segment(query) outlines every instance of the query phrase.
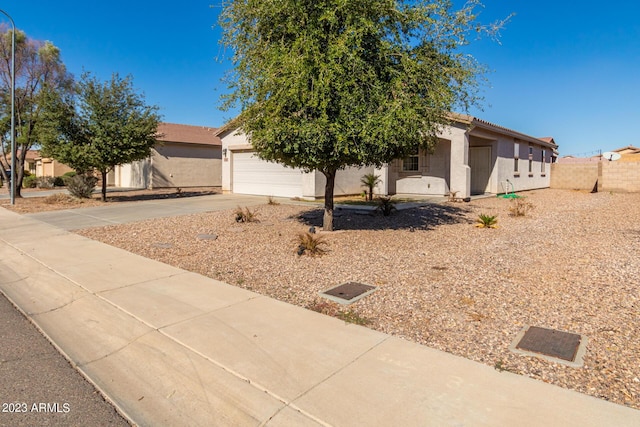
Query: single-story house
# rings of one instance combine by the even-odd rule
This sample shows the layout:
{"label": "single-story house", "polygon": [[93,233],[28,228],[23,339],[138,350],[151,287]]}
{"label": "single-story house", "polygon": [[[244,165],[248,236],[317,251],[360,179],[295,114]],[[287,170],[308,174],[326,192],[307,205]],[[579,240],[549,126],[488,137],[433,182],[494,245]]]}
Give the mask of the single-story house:
{"label": "single-story house", "polygon": [[[32,174],[36,174],[36,164],[39,157],[39,150],[27,150],[25,158],[24,170]],[[0,167],[8,171],[11,167],[11,154],[7,153],[6,155],[0,155]],[[21,149],[16,149],[16,157],[18,158],[22,155]]]}
{"label": "single-story house", "polygon": [[108,176],[108,185],[122,187],[147,188],[165,188],[211,186],[221,186],[222,142],[216,134],[217,129],[208,127],[168,123],[160,123],[158,130],[158,138],[159,144],[152,148],[152,155],[147,159],[116,167]]}
{"label": "single-story house", "polygon": [[[494,194],[550,187],[550,165],[557,157],[557,145],[552,137],[537,138],[508,129],[468,115],[454,114],[453,124],[445,128],[439,136],[439,142],[432,154],[420,149],[413,155],[403,159],[397,159],[381,167],[348,168],[337,172],[334,195],[360,194],[363,190],[359,180],[364,174],[374,173],[382,179],[375,192],[382,195],[405,194],[442,196],[455,191],[458,197],[489,193]],[[232,122],[215,133],[222,140],[222,192],[274,196],[309,198],[320,198],[324,196],[325,177],[319,172],[303,173],[301,170],[262,160],[257,157],[246,134],[233,126]]]}

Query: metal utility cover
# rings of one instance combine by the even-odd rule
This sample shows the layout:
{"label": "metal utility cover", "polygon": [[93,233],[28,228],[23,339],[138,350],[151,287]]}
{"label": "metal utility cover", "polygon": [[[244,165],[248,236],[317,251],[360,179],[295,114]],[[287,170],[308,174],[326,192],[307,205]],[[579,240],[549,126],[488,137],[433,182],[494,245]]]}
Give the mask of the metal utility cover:
{"label": "metal utility cover", "polygon": [[354,282],[348,282],[327,290],[320,293],[321,295],[341,304],[350,304],[372,293],[376,288],[375,286]]}
{"label": "metal utility cover", "polygon": [[549,329],[539,327],[531,326],[516,346],[517,349],[538,353],[548,356],[553,357],[572,362],[575,360],[578,348],[581,342],[581,335]]}

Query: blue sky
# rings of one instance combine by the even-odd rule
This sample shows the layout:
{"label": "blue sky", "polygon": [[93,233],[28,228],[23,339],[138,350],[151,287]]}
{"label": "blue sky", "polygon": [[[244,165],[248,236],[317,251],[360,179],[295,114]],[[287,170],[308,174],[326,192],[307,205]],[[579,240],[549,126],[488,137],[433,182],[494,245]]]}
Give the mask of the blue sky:
{"label": "blue sky", "polygon": [[[537,137],[553,136],[560,147],[560,154],[590,154],[600,149],[605,151],[628,145],[640,146],[640,137],[634,126],[640,119],[640,25],[637,18],[640,14],[640,3],[616,0],[603,4],[584,2],[549,0],[525,0],[497,1],[486,0],[481,19],[489,21],[516,13],[502,32],[501,44],[482,39],[467,50],[492,71],[487,76],[490,83],[483,88],[484,104],[483,112],[475,109],[469,112],[485,120]],[[70,72],[79,77],[83,70],[90,71],[103,81],[116,71],[122,76],[133,74],[135,88],[145,94],[147,102],[160,106],[164,121],[218,127],[234,114],[218,111],[219,96],[226,89],[220,79],[230,64],[216,60],[223,53],[218,43],[220,33],[216,26],[219,8],[209,6],[222,0],[187,0],[180,3],[157,0],[95,2],[32,0],[0,5],[31,38],[51,41],[61,49],[62,57]]]}

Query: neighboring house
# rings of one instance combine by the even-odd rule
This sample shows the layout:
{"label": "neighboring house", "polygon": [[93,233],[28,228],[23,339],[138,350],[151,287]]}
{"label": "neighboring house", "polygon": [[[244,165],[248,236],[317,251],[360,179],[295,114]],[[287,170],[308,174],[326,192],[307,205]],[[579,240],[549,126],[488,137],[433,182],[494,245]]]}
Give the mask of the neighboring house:
{"label": "neighboring house", "polygon": [[640,149],[632,145],[620,148],[613,151],[621,155],[619,161],[624,162],[640,162]]}
{"label": "neighboring house", "polygon": [[[445,195],[452,191],[459,197],[467,197],[474,194],[500,193],[550,187],[550,165],[557,156],[557,146],[553,138],[536,138],[466,115],[454,114],[454,123],[446,128],[439,136],[440,140],[432,154],[421,149],[407,158],[394,160],[380,168],[349,168],[336,174],[335,195],[362,193],[360,178],[366,173],[374,173],[382,177],[377,189],[377,194]],[[324,196],[325,177],[319,172],[304,173],[299,169],[287,168],[277,163],[267,162],[257,157],[246,135],[232,125],[219,128],[217,135],[222,141],[222,191],[234,193],[309,198],[319,198]]]}
{"label": "neighboring house", "polygon": [[[39,157],[39,150],[28,150],[26,154],[25,160],[24,169],[25,170],[32,174],[36,174],[36,164]],[[5,170],[9,170],[11,165],[11,157],[10,153],[5,156],[0,155],[0,167],[4,168]],[[18,149],[16,153],[16,157],[19,158],[21,154],[21,150]]]}
{"label": "neighboring house", "polygon": [[[625,147],[620,148],[610,151],[617,153],[621,155],[621,158],[617,161],[626,162],[640,162],[640,148],[630,145]],[[590,157],[577,157],[569,155],[562,157],[558,159],[558,163],[563,164],[580,164],[585,163],[598,162],[604,160],[601,153]]]}
{"label": "neighboring house", "polygon": [[35,169],[35,173],[37,177],[56,177],[61,176],[68,172],[73,171],[73,169],[51,158],[45,158],[38,156],[36,160]]}
{"label": "neighboring house", "polygon": [[147,188],[165,188],[211,186],[221,186],[222,142],[216,134],[216,128],[167,123],[161,123],[158,128],[159,138],[160,143],[153,147],[150,158],[117,167],[108,176],[108,185],[122,187]]}

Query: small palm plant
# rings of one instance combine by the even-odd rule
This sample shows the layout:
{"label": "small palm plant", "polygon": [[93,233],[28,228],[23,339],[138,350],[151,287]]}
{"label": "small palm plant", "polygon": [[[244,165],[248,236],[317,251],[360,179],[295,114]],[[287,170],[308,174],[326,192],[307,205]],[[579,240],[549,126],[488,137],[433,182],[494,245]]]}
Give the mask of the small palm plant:
{"label": "small palm plant", "polygon": [[485,214],[480,214],[476,222],[475,226],[481,228],[498,228],[497,223],[497,216],[493,216]]}
{"label": "small palm plant", "polygon": [[368,189],[367,196],[368,201],[373,201],[373,190],[381,181],[380,176],[372,173],[371,174],[367,174],[362,177],[360,181],[362,185]]}
{"label": "small palm plant", "polygon": [[378,205],[376,209],[377,210],[381,212],[385,216],[389,216],[395,210],[396,210],[394,203],[392,201],[391,197],[379,197],[378,200]]}

